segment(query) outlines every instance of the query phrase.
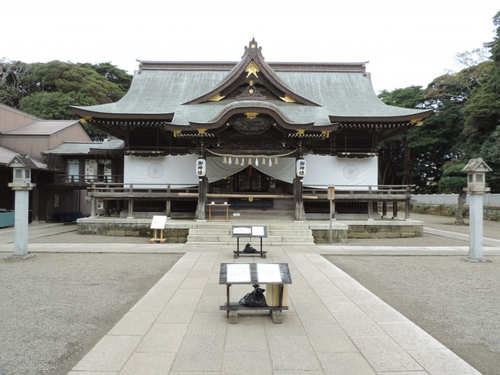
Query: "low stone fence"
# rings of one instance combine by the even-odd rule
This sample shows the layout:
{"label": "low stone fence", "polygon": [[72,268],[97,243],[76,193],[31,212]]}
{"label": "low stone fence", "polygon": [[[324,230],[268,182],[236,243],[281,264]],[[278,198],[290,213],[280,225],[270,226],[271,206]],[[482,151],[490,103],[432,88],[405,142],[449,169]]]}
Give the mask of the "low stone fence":
{"label": "low stone fence", "polygon": [[[412,212],[430,214],[444,216],[455,216],[458,197],[458,194],[413,194],[411,200],[412,208]],[[484,215],[487,220],[500,221],[500,194],[485,194],[484,199]],[[467,196],[464,208],[464,216],[468,218],[468,198]]]}

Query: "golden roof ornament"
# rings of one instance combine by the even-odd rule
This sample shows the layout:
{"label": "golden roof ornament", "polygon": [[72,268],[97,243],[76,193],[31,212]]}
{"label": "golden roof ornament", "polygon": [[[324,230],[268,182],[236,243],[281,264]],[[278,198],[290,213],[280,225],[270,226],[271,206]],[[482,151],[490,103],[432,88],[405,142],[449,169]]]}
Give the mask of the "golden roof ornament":
{"label": "golden roof ornament", "polygon": [[256,73],[260,72],[260,70],[257,64],[252,60],[247,66],[245,70],[247,73],[247,78],[251,76],[249,75],[253,75],[257,78],[258,78],[258,74]]}

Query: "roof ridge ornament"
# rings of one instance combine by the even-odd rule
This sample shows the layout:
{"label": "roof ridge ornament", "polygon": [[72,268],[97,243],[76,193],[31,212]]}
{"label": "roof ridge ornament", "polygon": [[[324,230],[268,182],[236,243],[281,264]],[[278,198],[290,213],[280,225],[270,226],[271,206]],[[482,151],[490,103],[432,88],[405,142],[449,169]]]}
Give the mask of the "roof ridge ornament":
{"label": "roof ridge ornament", "polygon": [[268,91],[277,99],[287,103],[293,103],[312,106],[318,106],[320,105],[296,93],[283,82],[273,69],[267,63],[261,53],[261,48],[253,37],[246,48],[241,60],[218,85],[210,91],[185,103],[186,105],[210,102],[217,102],[223,99],[230,99],[241,90],[243,85],[247,91],[249,96],[243,99],[252,100],[267,100],[261,95],[258,99],[257,96],[253,97],[259,90],[258,86]]}
{"label": "roof ridge ornament", "polygon": [[253,36],[251,40],[248,45],[249,46],[245,46],[244,51],[244,55],[243,53],[242,59],[246,57],[244,56],[252,56],[258,54],[263,58],[261,54],[262,47],[259,47],[254,37]]}

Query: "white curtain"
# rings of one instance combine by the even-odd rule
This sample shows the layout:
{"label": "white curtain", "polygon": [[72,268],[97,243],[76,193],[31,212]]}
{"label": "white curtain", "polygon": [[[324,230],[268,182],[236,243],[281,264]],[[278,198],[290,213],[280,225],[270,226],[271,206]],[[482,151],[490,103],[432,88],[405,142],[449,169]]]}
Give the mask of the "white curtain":
{"label": "white curtain", "polygon": [[310,187],[321,187],[325,188],[329,185],[349,185],[353,186],[360,185],[359,189],[363,189],[362,185],[377,185],[378,181],[378,160],[377,156],[364,158],[339,158],[334,156],[312,155],[306,155],[305,159],[307,163],[307,168],[306,175],[303,181],[304,185]]}
{"label": "white curtain", "polygon": [[[141,157],[126,155],[124,165],[124,184],[140,184],[144,188],[164,188],[170,184],[175,188],[198,185],[198,179],[195,173],[195,162],[198,156],[194,155],[167,156],[157,157]],[[334,156],[306,155],[307,166],[306,175],[303,181],[305,186],[325,188],[329,185],[377,185],[378,177],[378,164],[377,157],[361,158],[338,158]],[[250,165],[261,172],[275,179],[291,183],[295,175],[295,158],[279,158],[277,163],[272,159],[273,164],[269,167],[268,160],[264,163],[259,158],[259,166],[257,166],[253,157]],[[240,157],[237,163],[234,157],[231,164],[224,164],[221,157],[207,157],[207,175],[209,182],[214,182],[234,174],[248,167],[248,159],[244,157],[244,162],[242,166]]]}

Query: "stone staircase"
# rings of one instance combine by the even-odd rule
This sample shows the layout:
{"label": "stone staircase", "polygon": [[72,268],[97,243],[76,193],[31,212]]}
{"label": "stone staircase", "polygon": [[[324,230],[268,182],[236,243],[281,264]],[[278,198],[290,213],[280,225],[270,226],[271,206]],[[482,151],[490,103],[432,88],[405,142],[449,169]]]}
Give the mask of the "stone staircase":
{"label": "stone staircase", "polygon": [[[314,244],[313,236],[308,224],[304,223],[288,222],[282,222],[262,224],[250,223],[217,223],[206,222],[202,223],[196,223],[189,231],[186,244],[191,245],[199,245],[203,244],[208,245],[212,244],[231,245],[236,245],[236,239],[231,236],[232,225],[266,225],[268,229],[268,237],[263,239],[263,246],[270,245],[283,245],[287,244],[294,245],[309,245]],[[251,243],[256,249],[260,242],[260,238],[240,238],[240,249],[243,249],[246,243]]]}

